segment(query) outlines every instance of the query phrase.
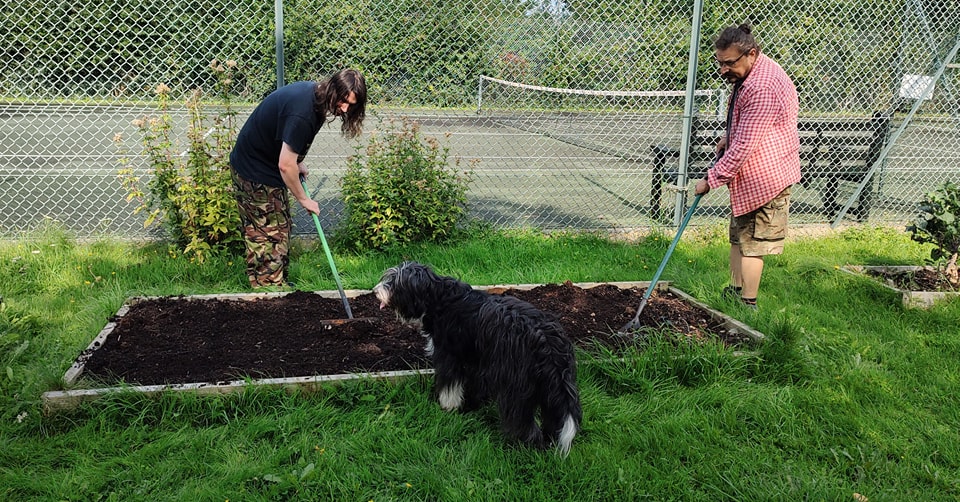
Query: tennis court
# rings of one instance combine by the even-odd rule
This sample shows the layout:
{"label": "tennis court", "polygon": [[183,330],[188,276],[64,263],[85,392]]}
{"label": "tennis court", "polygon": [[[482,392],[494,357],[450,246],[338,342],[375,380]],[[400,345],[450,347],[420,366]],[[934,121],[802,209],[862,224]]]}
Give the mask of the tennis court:
{"label": "tennis court", "polygon": [[[649,143],[669,140],[670,130],[679,126],[679,116],[624,117],[607,113],[605,117],[587,113],[538,114],[536,119],[515,114],[478,115],[472,112],[412,113],[408,110],[381,110],[371,113],[365,128],[367,135],[379,127],[377,117],[388,120],[405,116],[420,123],[424,135],[438,138],[465,167],[478,158],[469,196],[474,214],[497,225],[509,227],[604,229],[654,225],[642,204],[649,186]],[[130,123],[154,111],[143,107],[99,106],[32,106],[6,110],[0,123],[0,203],[5,208],[0,215],[0,230],[30,228],[45,218],[57,219],[81,234],[105,232],[143,233],[141,218],[131,216],[133,205],[126,202],[117,174],[124,156],[144,175],[148,168],[141,157],[140,132]],[[341,213],[338,181],[355,146],[340,138],[336,125],[321,130],[306,161],[311,170],[307,185],[324,210],[324,227],[335,225]],[[311,221],[299,214],[295,222],[302,233],[311,233]],[[185,131],[185,117],[174,115],[174,130]],[[54,119],[58,127],[49,127]]]}
{"label": "tennis court", "polygon": [[[502,228],[534,227],[546,229],[625,230],[672,224],[651,219],[648,208],[652,159],[649,148],[656,143],[679,147],[683,120],[679,109],[638,112],[593,107],[571,112],[563,105],[559,110],[487,108],[480,111],[421,111],[380,109],[370,112],[364,136],[385,125],[376,120],[404,117],[420,122],[423,135],[436,137],[465,168],[477,158],[469,196],[473,214]],[[33,107],[0,110],[0,233],[32,227],[45,218],[57,219],[82,236],[104,232],[143,236],[142,217],[132,215],[117,175],[123,154],[113,138],[119,132],[122,146],[141,173],[148,172],[140,156],[139,133],[130,122],[153,111],[142,107],[105,106]],[[919,119],[908,125],[872,185],[880,192],[872,219],[902,221],[937,176],[945,176],[944,162],[960,165],[958,124],[950,119]],[[306,183],[323,210],[322,222],[325,228],[334,228],[342,213],[338,181],[357,145],[340,138],[336,125],[321,130],[306,161],[312,172]],[[801,224],[830,221],[822,212],[817,185],[794,191],[793,220]],[[703,224],[725,217],[727,200],[725,190],[704,198],[692,224]],[[296,233],[312,234],[312,221],[300,214],[295,219]],[[674,192],[666,191],[664,203],[669,215],[675,201]],[[936,144],[928,140],[939,135],[952,140]],[[185,131],[184,118],[179,116],[175,130]],[[48,126],[52,119],[59,124],[55,132]]]}

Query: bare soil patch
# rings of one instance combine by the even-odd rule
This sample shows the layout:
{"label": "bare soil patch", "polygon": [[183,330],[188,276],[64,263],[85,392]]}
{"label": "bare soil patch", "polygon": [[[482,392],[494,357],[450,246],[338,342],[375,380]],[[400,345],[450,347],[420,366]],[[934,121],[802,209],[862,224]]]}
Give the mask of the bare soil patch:
{"label": "bare soil patch", "polygon": [[953,292],[960,291],[957,287],[950,283],[946,276],[934,268],[923,268],[915,270],[908,270],[898,271],[874,269],[867,269],[866,273],[881,280],[893,287],[902,290],[916,292]]}
{"label": "bare soil patch", "polygon": [[[399,322],[391,312],[379,310],[379,301],[370,293],[349,299],[355,319],[338,325],[320,321],[345,318],[342,302],[312,293],[297,291],[284,296],[252,300],[194,299],[167,297],[144,300],[132,305],[124,315],[110,319],[117,324],[100,347],[85,350],[80,359],[86,359],[83,376],[100,381],[145,385],[228,381],[243,378],[273,378],[430,368],[430,363],[423,353],[424,339],[416,327]],[[616,331],[633,317],[644,291],[640,288],[623,289],[609,284],[584,289],[570,283],[545,285],[528,290],[510,289],[491,292],[516,296],[559,316],[569,338],[580,348],[593,351],[602,346],[616,351],[634,342],[631,337],[617,336]],[[749,342],[745,335],[732,333],[702,309],[666,291],[653,293],[639,320],[644,326],[681,335],[677,339],[716,340],[733,347]]]}

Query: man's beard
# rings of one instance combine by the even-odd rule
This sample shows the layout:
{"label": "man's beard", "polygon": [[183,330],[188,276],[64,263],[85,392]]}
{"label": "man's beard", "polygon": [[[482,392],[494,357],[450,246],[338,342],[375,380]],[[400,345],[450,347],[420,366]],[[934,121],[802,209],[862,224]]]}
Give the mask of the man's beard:
{"label": "man's beard", "polygon": [[738,82],[738,81],[742,79],[731,73],[728,73],[720,77],[729,84],[734,84]]}

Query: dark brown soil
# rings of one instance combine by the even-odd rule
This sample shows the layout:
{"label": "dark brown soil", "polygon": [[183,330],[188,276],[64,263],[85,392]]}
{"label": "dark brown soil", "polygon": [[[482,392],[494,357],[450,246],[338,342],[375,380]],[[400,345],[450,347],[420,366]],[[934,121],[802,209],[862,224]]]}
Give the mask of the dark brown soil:
{"label": "dark brown soil", "polygon": [[942,273],[931,267],[932,268],[924,268],[913,271],[903,271],[899,272],[885,271],[874,269],[868,269],[867,273],[882,280],[891,286],[901,290],[917,292],[952,292],[960,290],[958,287],[950,283],[945,274]]}
{"label": "dark brown soil", "polygon": [[[375,297],[369,293],[349,300],[355,319],[338,325],[320,321],[345,318],[342,300],[325,298],[313,293],[296,291],[288,295],[254,300],[201,300],[172,297],[144,300],[132,305],[124,315],[110,319],[117,324],[100,347],[86,350],[80,359],[86,359],[83,375],[106,383],[120,381],[140,385],[203,382],[219,382],[246,378],[271,378],[351,373],[359,371],[387,371],[431,367],[423,352],[424,340],[416,328],[399,322],[390,311],[381,311]],[[634,339],[615,334],[635,313],[644,290],[604,285],[587,289],[568,283],[561,285],[543,285],[528,291],[511,289],[491,292],[518,296],[543,310],[558,314],[569,338],[581,349],[596,350],[599,344],[616,352]],[[740,345],[748,340],[742,335],[730,333],[705,311],[668,292],[654,292],[640,318],[643,325],[698,340],[717,339],[728,345]]]}

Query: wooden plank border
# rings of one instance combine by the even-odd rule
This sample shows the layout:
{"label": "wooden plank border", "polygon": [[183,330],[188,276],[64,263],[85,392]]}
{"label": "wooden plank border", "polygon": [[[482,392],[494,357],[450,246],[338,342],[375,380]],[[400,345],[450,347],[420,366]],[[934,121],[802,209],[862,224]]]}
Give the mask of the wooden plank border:
{"label": "wooden plank border", "polygon": [[[219,382],[137,386],[121,386],[101,388],[70,388],[78,385],[85,363],[93,352],[101,347],[104,341],[115,328],[119,319],[128,312],[130,306],[142,301],[159,297],[131,297],[118,311],[116,315],[100,332],[69,368],[63,378],[64,390],[49,391],[42,394],[43,409],[48,414],[72,409],[86,402],[90,402],[115,393],[132,392],[151,396],[167,392],[180,392],[201,395],[221,395],[240,392],[250,387],[281,388],[291,392],[295,390],[313,392],[345,382],[361,380],[380,380],[395,381],[412,378],[425,378],[434,374],[432,369],[305,376],[301,377],[257,379]],[[656,287],[657,291],[668,291],[706,311],[715,319],[722,322],[728,330],[747,335],[756,342],[763,341],[764,335],[743,323],[709,307],[670,285],[669,281],[659,281]],[[228,299],[239,300],[249,300],[284,296],[292,292],[213,294],[183,296],[188,300]],[[649,287],[649,281],[623,281],[619,282],[596,282],[574,283],[578,287],[586,289],[602,285],[612,285],[623,289]],[[530,290],[543,284],[500,284],[485,286],[474,286],[475,290],[494,291],[505,289]],[[350,298],[370,293],[370,290],[346,290],[345,294]],[[339,298],[338,291],[317,291],[312,292],[328,298]]]}

